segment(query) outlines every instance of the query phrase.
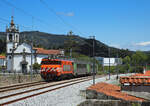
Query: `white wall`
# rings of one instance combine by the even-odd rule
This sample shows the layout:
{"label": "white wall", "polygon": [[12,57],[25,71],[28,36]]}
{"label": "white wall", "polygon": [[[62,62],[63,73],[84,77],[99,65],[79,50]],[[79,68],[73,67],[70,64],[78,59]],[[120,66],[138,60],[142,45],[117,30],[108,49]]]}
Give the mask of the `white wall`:
{"label": "white wall", "polygon": [[14,70],[14,71],[19,72],[21,71],[21,64],[20,63],[23,59],[24,58],[20,55],[15,55],[14,58],[14,68],[13,66]]}
{"label": "white wall", "polygon": [[19,45],[15,51],[13,52],[16,53],[22,53],[25,48],[25,50],[26,53],[31,53],[31,46],[25,43],[24,43],[20,45]]}
{"label": "white wall", "polygon": [[[11,42],[7,43],[7,53],[12,53],[13,44],[14,43]],[[11,52],[10,50],[11,48]]]}
{"label": "white wall", "polygon": [[5,64],[5,59],[0,59],[0,66],[4,66]]}
{"label": "white wall", "polygon": [[11,67],[12,57],[10,60],[9,57],[11,55],[7,55],[7,59],[6,57],[7,61],[7,70],[10,71],[11,71]]}
{"label": "white wall", "polygon": [[44,55],[38,54],[37,57],[37,63],[40,64],[41,64],[41,60],[44,58],[48,57],[48,55]]}
{"label": "white wall", "polygon": [[[103,58],[103,65],[105,66],[109,66],[109,58]],[[116,63],[115,62],[115,58],[110,58],[110,66],[116,66],[118,64]]]}
{"label": "white wall", "polygon": [[[17,72],[22,72],[22,66],[21,62],[23,61],[23,56],[21,55],[15,55],[14,58],[14,70]],[[26,62],[28,62],[27,67],[27,72],[30,72],[31,68],[30,70],[31,62],[31,55],[26,55]],[[34,59],[34,55],[32,58],[32,61],[33,65],[35,60]]]}

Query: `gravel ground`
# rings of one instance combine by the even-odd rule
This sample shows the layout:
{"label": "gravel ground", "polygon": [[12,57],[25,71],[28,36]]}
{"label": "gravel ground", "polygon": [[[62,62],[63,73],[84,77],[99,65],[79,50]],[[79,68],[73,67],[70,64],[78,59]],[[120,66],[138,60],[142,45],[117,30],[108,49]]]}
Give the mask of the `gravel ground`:
{"label": "gravel ground", "polygon": [[[73,85],[72,85],[68,87],[62,88],[48,93],[42,94],[41,95],[26,99],[9,105],[10,106],[76,106],[80,103],[86,100],[84,96],[81,96],[80,90],[84,90],[91,85],[92,85],[93,81],[91,80],[92,81],[88,81]],[[102,78],[96,79],[96,83],[99,82],[105,82],[115,84],[119,84],[117,80],[114,79],[116,79],[116,75],[112,75],[114,76],[111,76],[111,80],[105,80],[109,77],[107,76]],[[128,74],[124,74],[126,75],[130,75]],[[124,76],[124,75],[120,75],[120,76]]]}

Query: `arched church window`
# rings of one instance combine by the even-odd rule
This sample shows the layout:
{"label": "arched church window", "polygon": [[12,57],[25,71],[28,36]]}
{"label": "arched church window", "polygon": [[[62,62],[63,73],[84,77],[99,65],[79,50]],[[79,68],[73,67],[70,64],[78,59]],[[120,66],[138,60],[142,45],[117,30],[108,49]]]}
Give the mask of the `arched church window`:
{"label": "arched church window", "polygon": [[11,56],[9,56],[9,59],[11,59]]}
{"label": "arched church window", "polygon": [[18,36],[16,34],[16,43],[18,40]]}
{"label": "arched church window", "polygon": [[12,42],[12,36],[13,38],[12,34],[9,34],[9,41]]}

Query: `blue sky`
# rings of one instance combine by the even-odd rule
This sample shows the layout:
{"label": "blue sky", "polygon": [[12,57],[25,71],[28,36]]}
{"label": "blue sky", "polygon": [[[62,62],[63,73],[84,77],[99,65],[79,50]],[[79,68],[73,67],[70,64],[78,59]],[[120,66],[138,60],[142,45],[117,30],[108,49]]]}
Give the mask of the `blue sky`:
{"label": "blue sky", "polygon": [[[31,29],[49,33],[60,34],[67,34],[68,31],[72,30],[76,34],[87,38],[92,35],[95,35],[96,39],[108,45],[120,48],[127,48],[131,50],[150,50],[150,5],[150,0],[44,0],[47,4],[50,10],[42,3],[38,0],[0,0],[0,18],[7,19],[5,20],[10,20],[12,13],[14,16],[15,23],[26,26],[31,28],[26,28],[20,26],[20,31],[31,30]],[[5,31],[5,27],[8,22],[6,22],[0,19],[0,31]],[[57,16],[52,12],[53,10],[56,12]],[[11,6],[12,3],[17,9]],[[37,20],[40,19],[41,21]],[[31,17],[34,16],[34,18]],[[33,24],[33,28],[30,27],[32,27]]]}

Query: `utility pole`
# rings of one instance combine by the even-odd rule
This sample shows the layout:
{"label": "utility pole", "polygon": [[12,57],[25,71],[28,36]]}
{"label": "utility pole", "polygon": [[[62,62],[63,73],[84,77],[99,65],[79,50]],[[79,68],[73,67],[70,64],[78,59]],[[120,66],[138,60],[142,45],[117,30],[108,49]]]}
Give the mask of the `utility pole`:
{"label": "utility pole", "polygon": [[69,36],[70,48],[70,58],[72,58],[72,36],[73,32],[71,30],[68,34]]}
{"label": "utility pole", "polygon": [[14,44],[13,42],[12,54],[12,60],[11,64],[12,68],[11,66],[11,71],[14,72],[14,51],[15,47],[14,49]]}
{"label": "utility pole", "polygon": [[[33,60],[32,62],[33,58],[33,34],[31,37],[31,71],[30,69],[31,73],[30,71],[31,78],[31,82],[32,82],[32,78],[33,70]],[[32,31],[33,29],[33,23],[34,17],[32,17]]]}
{"label": "utility pole", "polygon": [[118,70],[119,72],[118,68],[119,60],[118,55],[118,51],[117,54],[117,69],[116,67],[117,71],[117,78],[115,79],[118,79]]}
{"label": "utility pole", "polygon": [[109,60],[109,81],[110,79],[110,47],[108,48]]}
{"label": "utility pole", "polygon": [[93,85],[95,85],[95,36],[90,36],[91,39],[93,39]]}
{"label": "utility pole", "polygon": [[32,82],[32,76],[33,72],[32,74],[33,70],[33,66],[32,68],[33,62],[32,63],[33,58],[32,55],[33,57],[33,37],[32,35],[31,42],[31,71],[30,69],[31,80]]}

